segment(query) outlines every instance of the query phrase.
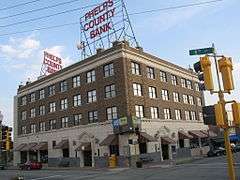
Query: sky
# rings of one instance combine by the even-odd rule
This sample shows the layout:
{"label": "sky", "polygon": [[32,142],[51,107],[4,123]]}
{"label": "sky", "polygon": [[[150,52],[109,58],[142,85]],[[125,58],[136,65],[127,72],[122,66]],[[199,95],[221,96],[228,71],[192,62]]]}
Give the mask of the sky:
{"label": "sky", "polygon": [[[64,59],[64,67],[65,67],[80,60],[80,53],[77,49],[76,45],[79,41],[80,28],[78,24],[51,29],[38,31],[34,31],[18,34],[10,34],[18,31],[22,31],[34,29],[41,27],[52,26],[65,23],[78,22],[80,17],[83,16],[86,10],[80,10],[31,22],[14,25],[14,23],[30,19],[52,14],[70,9],[101,3],[103,0],[80,0],[57,7],[36,12],[23,14],[8,18],[3,18],[16,14],[63,2],[71,1],[69,0],[62,0],[56,1],[40,0],[33,3],[4,10],[4,7],[8,7],[16,5],[20,3],[29,2],[30,0],[19,1],[13,0],[0,0],[0,82],[1,86],[0,91],[0,110],[4,116],[4,124],[13,125],[13,98],[17,91],[18,85],[26,82],[28,78],[33,82],[39,75],[43,58],[43,51],[46,50]],[[217,52],[233,58],[234,68],[235,89],[231,95],[226,95],[227,99],[231,99],[240,100],[239,96],[240,84],[237,82],[240,75],[240,25],[239,21],[240,13],[240,0],[223,0],[208,4],[196,6],[155,12],[135,15],[131,15],[130,18],[137,40],[142,48],[147,52],[186,68],[192,65],[199,60],[199,56],[189,56],[188,51],[191,49],[209,47],[215,42]],[[128,11],[130,14],[143,11],[179,6],[208,1],[208,0],[135,0],[129,1],[125,0]],[[207,104],[215,104],[217,99],[215,95],[211,95],[205,92],[205,97]]]}

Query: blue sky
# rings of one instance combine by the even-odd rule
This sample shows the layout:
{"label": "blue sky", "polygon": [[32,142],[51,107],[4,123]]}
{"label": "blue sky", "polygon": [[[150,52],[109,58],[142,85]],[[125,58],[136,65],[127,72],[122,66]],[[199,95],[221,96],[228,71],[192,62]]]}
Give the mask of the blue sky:
{"label": "blue sky", "polygon": [[[236,89],[232,95],[228,97],[240,100],[238,95],[240,88],[237,81],[240,74],[240,65],[239,61],[240,55],[240,34],[240,25],[239,21],[240,13],[240,1],[236,0],[225,0],[210,4],[198,6],[157,12],[148,14],[134,15],[130,17],[137,39],[144,50],[148,52],[182,66],[187,67],[197,61],[199,57],[191,57],[187,54],[189,49],[210,46],[213,41],[217,48],[218,53],[222,53],[233,58],[235,66],[234,75],[235,79]],[[84,15],[84,11],[78,11],[28,23],[7,27],[1,27],[2,26],[20,21],[71,9],[101,2],[100,0],[80,0],[73,3],[55,8],[5,19],[1,19],[3,17],[33,9],[68,1],[68,0],[53,1],[41,0],[35,3],[7,10],[0,10],[0,82],[1,86],[0,91],[0,109],[4,115],[4,122],[12,126],[13,118],[13,96],[16,94],[19,83],[24,82],[30,77],[32,81],[39,75],[42,59],[42,54],[43,50],[47,50],[63,58],[66,66],[79,60],[80,56],[79,52],[76,47],[79,37],[79,25],[75,25],[41,31],[37,31],[14,35],[5,36],[1,36],[2,34],[48,26],[56,25],[64,23],[77,22],[80,16]],[[148,10],[208,1],[206,0],[166,0],[162,1],[156,0],[132,0],[127,2],[127,6],[129,13],[138,12]],[[27,1],[3,0],[0,3],[1,8],[18,4]],[[206,95],[207,103],[214,103],[216,99],[212,96]]]}

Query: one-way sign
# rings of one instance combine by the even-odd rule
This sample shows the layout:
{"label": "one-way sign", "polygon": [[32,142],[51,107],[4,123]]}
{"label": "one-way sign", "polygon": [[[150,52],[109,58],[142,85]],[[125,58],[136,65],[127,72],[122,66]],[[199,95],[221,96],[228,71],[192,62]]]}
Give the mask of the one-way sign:
{"label": "one-way sign", "polygon": [[214,48],[212,47],[208,47],[210,48],[206,48],[198,49],[190,50],[189,53],[191,55],[196,55],[209,54],[214,53]]}

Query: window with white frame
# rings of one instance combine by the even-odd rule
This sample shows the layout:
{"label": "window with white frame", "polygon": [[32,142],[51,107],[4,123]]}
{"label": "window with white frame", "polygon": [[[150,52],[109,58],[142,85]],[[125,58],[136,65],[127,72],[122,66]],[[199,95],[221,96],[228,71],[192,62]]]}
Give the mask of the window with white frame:
{"label": "window with white frame", "polygon": [[177,109],[175,111],[175,116],[176,120],[181,120],[182,119],[181,116],[181,110]]}
{"label": "window with white frame", "polygon": [[81,83],[80,80],[80,75],[76,76],[72,78],[73,84],[73,88],[78,87],[79,87]]}
{"label": "window with white frame", "polygon": [[60,83],[60,91],[63,92],[67,91],[68,85],[66,80],[61,82]]}
{"label": "window with white frame", "polygon": [[96,111],[92,111],[88,112],[88,119],[89,123],[94,123],[98,122],[98,112]]}
{"label": "window with white frame", "polygon": [[68,102],[67,98],[63,99],[62,99],[60,103],[61,105],[61,110],[64,110],[68,108]]}
{"label": "window with white frame", "polygon": [[55,85],[51,85],[53,86],[49,86],[48,90],[49,88],[49,96],[55,95]]}
{"label": "window with white frame", "polygon": [[184,94],[183,95],[183,103],[188,104],[188,96]]}
{"label": "window with white frame", "polygon": [[81,96],[79,93],[77,96],[76,94],[73,98],[73,106],[76,107],[81,106]]}
{"label": "window with white frame", "polygon": [[164,114],[164,118],[167,119],[171,119],[171,113],[169,108],[164,108],[163,110]]}
{"label": "window with white frame", "polygon": [[158,107],[150,107],[151,117],[153,119],[155,119],[159,118],[159,112]]}
{"label": "window with white frame", "polygon": [[67,128],[68,126],[68,122],[69,118],[67,117],[62,117],[61,120],[61,127],[63,128]]}
{"label": "window with white frame", "polygon": [[171,79],[172,85],[177,85],[177,76],[175,75],[171,75]]}
{"label": "window with white frame", "polygon": [[96,81],[96,75],[95,70],[90,70],[92,71],[88,71],[86,75],[87,77],[87,83],[90,83]]}
{"label": "window with white frame", "polygon": [[40,116],[45,115],[45,106],[43,105],[39,107],[39,114]]}
{"label": "window with white frame", "polygon": [[44,122],[40,122],[39,125],[39,131],[42,132],[42,131],[46,131],[46,123]]}
{"label": "window with white frame", "polygon": [[201,112],[199,112],[199,121],[203,121],[203,113]]}
{"label": "window with white frame", "polygon": [[200,83],[195,83],[195,89],[196,91],[200,91],[199,84]]}
{"label": "window with white frame", "polygon": [[88,91],[88,103],[92,103],[97,101],[96,90],[91,90],[93,91]]}
{"label": "window with white frame", "polygon": [[197,104],[198,106],[202,106],[202,102],[201,98],[197,97]]}
{"label": "window with white frame", "polygon": [[31,93],[30,96],[30,102],[34,102],[36,100],[35,93]]}
{"label": "window with white frame", "polygon": [[27,103],[27,97],[25,96],[24,95],[21,99],[21,105],[26,105]]}
{"label": "window with white frame", "polygon": [[140,105],[135,105],[135,113],[136,117],[141,118],[145,117],[144,116],[144,106]]}
{"label": "window with white frame", "polygon": [[192,89],[192,82],[190,80],[186,80],[187,86],[188,89]]}
{"label": "window with white frame", "polygon": [[27,129],[26,126],[22,126],[21,128],[21,132],[22,134],[26,134],[27,133]]}
{"label": "window with white frame", "polygon": [[32,108],[30,111],[30,117],[33,118],[37,115],[36,114],[35,108]]}
{"label": "window with white frame", "polygon": [[185,111],[185,118],[186,120],[190,120],[190,111]]}
{"label": "window with white frame", "polygon": [[109,107],[109,109],[108,107],[106,111],[107,113],[107,120],[110,121],[111,121],[118,118],[117,111],[117,107]]}
{"label": "window with white frame", "polygon": [[43,89],[39,91],[39,99],[44,99],[45,97],[45,90]]}
{"label": "window with white frame", "polygon": [[26,120],[27,118],[27,111],[22,111],[21,114],[21,120]]}
{"label": "window with white frame", "polygon": [[113,84],[105,86],[105,98],[111,98],[116,96],[116,93],[115,84]]}
{"label": "window with white frame", "polygon": [[82,114],[77,114],[75,115],[74,116],[74,124],[75,126],[80,125],[82,118]]}
{"label": "window with white frame", "polygon": [[196,120],[196,112],[192,111],[191,110],[190,115],[191,120]]}
{"label": "window with white frame", "polygon": [[150,67],[147,67],[147,78],[154,79],[155,79],[155,77],[154,68]]}
{"label": "window with white frame", "polygon": [[50,120],[49,123],[49,129],[51,130],[56,129],[56,120]]}
{"label": "window with white frame", "polygon": [[162,100],[168,101],[166,100],[169,100],[169,97],[168,90],[161,89],[163,90],[161,90]]}
{"label": "window with white frame", "polygon": [[141,84],[135,83],[133,83],[133,92],[134,96],[142,96],[142,88]]}
{"label": "window with white frame", "polygon": [[154,87],[150,86],[149,89],[149,97],[153,99],[155,99],[157,97],[156,92],[156,87]]}
{"label": "window with white frame", "polygon": [[188,97],[190,106],[191,105],[194,105],[194,100],[193,96],[189,95]]}
{"label": "window with white frame", "polygon": [[49,112],[55,112],[56,110],[56,103],[55,102],[51,102],[49,105]]}
{"label": "window with white frame", "polygon": [[31,134],[36,133],[36,124],[31,124],[30,127],[30,133],[33,133]]}
{"label": "window with white frame", "polygon": [[139,75],[141,75],[140,68],[140,64],[139,64],[135,62],[131,62],[131,68],[132,74]]}
{"label": "window with white frame", "polygon": [[186,88],[186,79],[182,78],[181,79],[181,86],[185,88]]}
{"label": "window with white frame", "polygon": [[167,76],[166,72],[162,71],[160,71],[160,81],[163,82],[167,82]]}
{"label": "window with white frame", "polygon": [[176,102],[180,102],[179,95],[179,93],[177,92],[173,92],[173,101]]}
{"label": "window with white frame", "polygon": [[104,77],[109,77],[114,75],[114,68],[113,63],[111,63],[106,65],[105,65],[103,69],[104,69]]}

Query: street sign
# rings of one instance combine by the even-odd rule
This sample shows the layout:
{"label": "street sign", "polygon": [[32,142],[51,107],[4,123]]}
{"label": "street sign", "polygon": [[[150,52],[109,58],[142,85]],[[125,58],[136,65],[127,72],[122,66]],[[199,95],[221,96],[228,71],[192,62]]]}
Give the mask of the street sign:
{"label": "street sign", "polygon": [[213,47],[209,47],[209,48],[196,49],[192,50],[189,51],[189,55],[196,55],[209,54],[214,53],[214,48]]}

